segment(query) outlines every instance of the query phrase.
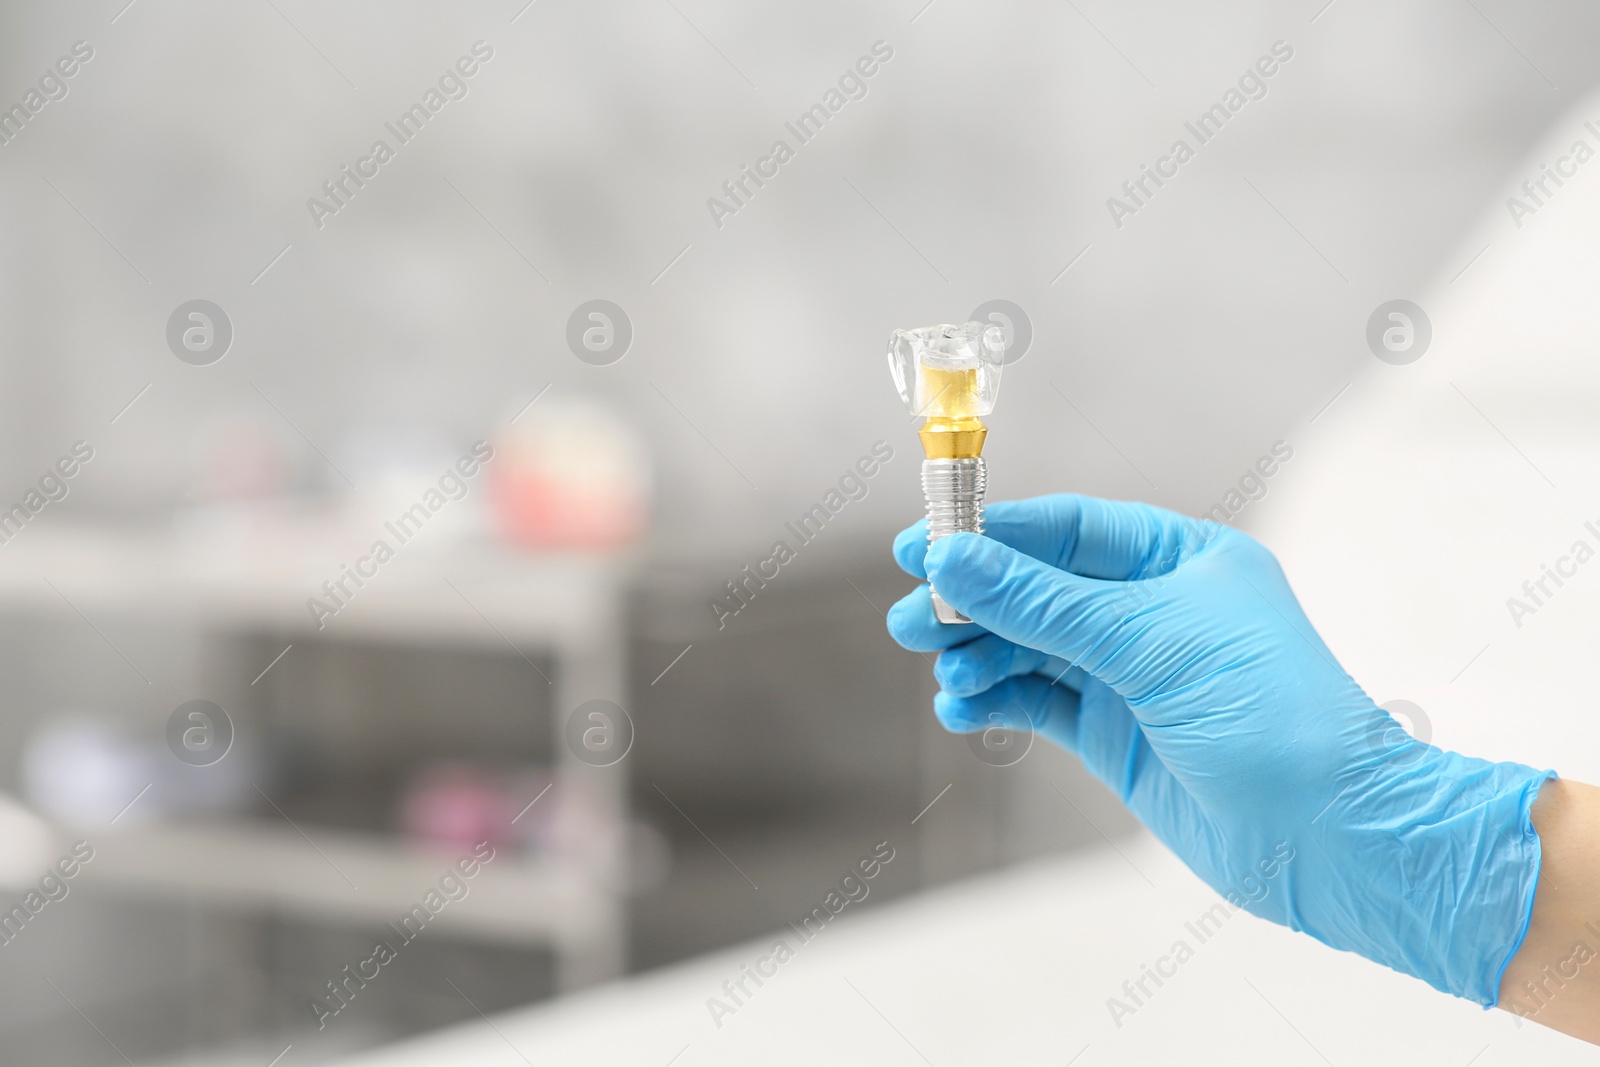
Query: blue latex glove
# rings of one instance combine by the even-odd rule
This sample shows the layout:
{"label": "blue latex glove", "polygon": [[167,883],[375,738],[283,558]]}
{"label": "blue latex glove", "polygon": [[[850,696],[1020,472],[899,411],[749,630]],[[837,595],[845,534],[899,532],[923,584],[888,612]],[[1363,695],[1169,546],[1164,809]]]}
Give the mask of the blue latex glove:
{"label": "blue latex glove", "polygon": [[925,584],[889,612],[889,632],[906,648],[939,654],[935,714],[948,729],[965,733],[996,725],[1032,730],[1070,750],[1209,885],[1254,913],[1422,979],[1440,990],[1492,1007],[1503,971],[1526,935],[1542,855],[1529,810],[1548,772],[1448,753],[1410,738],[1342,669],[1305,617],[1273,555],[1241,532],[1149,506],[1062,495],[990,506],[986,536],[959,534],[927,546],[925,522],[904,531],[894,543],[897,561],[975,622],[956,626],[937,623]]}

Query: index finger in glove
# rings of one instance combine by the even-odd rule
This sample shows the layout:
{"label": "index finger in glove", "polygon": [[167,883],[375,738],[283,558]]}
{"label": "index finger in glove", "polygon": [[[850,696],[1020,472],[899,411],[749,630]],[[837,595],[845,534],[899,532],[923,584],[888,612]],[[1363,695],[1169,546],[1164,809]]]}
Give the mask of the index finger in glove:
{"label": "index finger in glove", "polygon": [[970,534],[957,534],[940,540],[931,547],[928,557],[930,573],[942,597],[981,627],[1010,641],[1056,656],[1095,675],[1106,654],[1104,647],[1127,616],[1129,586],[1123,583],[1087,578],[1064,571],[988,538]]}

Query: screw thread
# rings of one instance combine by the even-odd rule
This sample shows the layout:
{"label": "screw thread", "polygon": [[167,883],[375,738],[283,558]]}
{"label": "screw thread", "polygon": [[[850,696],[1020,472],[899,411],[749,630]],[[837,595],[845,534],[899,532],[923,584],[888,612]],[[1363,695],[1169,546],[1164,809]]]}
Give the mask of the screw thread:
{"label": "screw thread", "polygon": [[[929,542],[960,532],[984,533],[984,498],[987,480],[986,465],[981,457],[952,459],[925,459],[922,465],[922,480],[929,524]],[[936,616],[941,623],[964,623],[972,621],[949,605],[934,591],[932,595]]]}

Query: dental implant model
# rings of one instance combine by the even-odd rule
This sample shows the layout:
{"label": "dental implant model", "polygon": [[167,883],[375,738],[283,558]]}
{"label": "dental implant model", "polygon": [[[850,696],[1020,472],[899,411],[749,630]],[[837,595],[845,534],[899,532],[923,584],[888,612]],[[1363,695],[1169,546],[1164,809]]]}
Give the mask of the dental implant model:
{"label": "dental implant model", "polygon": [[[929,543],[957,532],[983,533],[986,468],[981,454],[988,430],[980,418],[993,412],[1005,350],[1005,331],[997,324],[974,322],[893,331],[887,356],[895,385],[913,415],[926,419],[918,433],[926,456],[921,468],[929,527]],[[971,622],[933,591],[932,600],[938,621],[946,624]]]}

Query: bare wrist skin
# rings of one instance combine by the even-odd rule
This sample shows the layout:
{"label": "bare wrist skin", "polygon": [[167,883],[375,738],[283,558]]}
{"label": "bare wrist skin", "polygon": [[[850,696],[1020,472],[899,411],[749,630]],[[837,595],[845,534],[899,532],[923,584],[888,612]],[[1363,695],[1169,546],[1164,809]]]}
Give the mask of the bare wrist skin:
{"label": "bare wrist skin", "polygon": [[1572,1036],[1600,1045],[1600,788],[1557,778],[1544,785],[1531,813],[1541,843],[1542,859],[1531,922],[1524,942],[1506,970],[1500,988],[1500,1008]]}

